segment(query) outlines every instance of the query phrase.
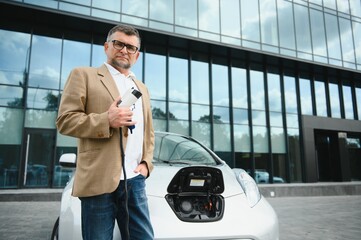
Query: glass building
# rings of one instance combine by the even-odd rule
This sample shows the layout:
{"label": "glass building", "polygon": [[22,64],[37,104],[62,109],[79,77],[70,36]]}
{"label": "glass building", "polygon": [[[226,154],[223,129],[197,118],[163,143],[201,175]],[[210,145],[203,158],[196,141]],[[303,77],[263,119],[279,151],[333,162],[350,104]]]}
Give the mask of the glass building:
{"label": "glass building", "polygon": [[0,0],[0,188],[49,187],[63,187],[71,173],[58,166],[59,156],[67,152],[76,152],[76,139],[60,135],[56,130],[55,121],[63,87],[72,68],[79,66],[99,66],[106,60],[103,47],[108,30],[118,23],[130,24],[139,29],[142,37],[141,55],[133,69],[136,76],[144,82],[150,90],[155,130],[174,132],[192,136],[213,150],[232,167],[244,168],[260,183],[280,183],[348,181],[361,181],[361,0],[123,0]]}

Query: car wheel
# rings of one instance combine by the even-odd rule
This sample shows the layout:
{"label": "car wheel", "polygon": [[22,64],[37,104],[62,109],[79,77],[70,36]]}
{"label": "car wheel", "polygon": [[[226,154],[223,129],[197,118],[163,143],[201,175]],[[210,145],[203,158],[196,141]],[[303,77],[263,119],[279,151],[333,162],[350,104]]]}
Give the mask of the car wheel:
{"label": "car wheel", "polygon": [[55,223],[52,231],[51,240],[58,240],[59,223],[59,217],[58,217]]}

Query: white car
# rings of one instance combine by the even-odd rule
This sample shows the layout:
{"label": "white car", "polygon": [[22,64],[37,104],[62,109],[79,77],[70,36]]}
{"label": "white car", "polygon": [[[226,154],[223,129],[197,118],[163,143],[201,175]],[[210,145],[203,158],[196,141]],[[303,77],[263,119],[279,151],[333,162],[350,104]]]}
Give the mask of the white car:
{"label": "white car", "polygon": [[[155,239],[195,240],[199,239],[208,240],[214,239],[251,240],[279,240],[278,218],[273,208],[260,193],[256,183],[244,169],[231,169],[224,161],[220,159],[210,150],[192,138],[181,135],[162,132],[156,132],[156,141],[154,153],[154,170],[146,182],[146,188],[151,220],[154,229]],[[71,196],[73,181],[73,177],[65,188],[62,195],[60,215],[54,226],[52,239],[69,240],[76,240],[81,239],[81,232],[80,199]],[[60,160],[61,164],[68,167],[71,165],[75,166],[76,154],[63,154]],[[117,225],[114,229],[114,240],[120,240],[121,238]]]}

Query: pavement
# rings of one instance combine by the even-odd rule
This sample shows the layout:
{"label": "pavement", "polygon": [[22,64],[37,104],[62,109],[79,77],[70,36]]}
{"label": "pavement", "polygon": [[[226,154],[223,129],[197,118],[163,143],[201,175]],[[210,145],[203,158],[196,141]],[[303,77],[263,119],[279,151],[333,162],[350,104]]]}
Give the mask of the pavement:
{"label": "pavement", "polygon": [[[263,195],[273,207],[278,215],[280,231],[280,240],[321,240],[325,239],[330,240],[361,240],[361,190],[359,193],[359,183],[342,184],[336,183],[329,183],[328,186],[324,184],[317,184],[305,186],[305,184],[290,186],[289,187],[299,189],[286,189],[287,185],[294,185],[292,184],[284,184],[283,186],[271,185],[261,185],[260,188]],[[0,240],[39,240],[50,239],[53,226],[60,211],[60,203],[61,189],[22,189],[18,190],[0,190]],[[305,196],[298,196],[303,193]]]}

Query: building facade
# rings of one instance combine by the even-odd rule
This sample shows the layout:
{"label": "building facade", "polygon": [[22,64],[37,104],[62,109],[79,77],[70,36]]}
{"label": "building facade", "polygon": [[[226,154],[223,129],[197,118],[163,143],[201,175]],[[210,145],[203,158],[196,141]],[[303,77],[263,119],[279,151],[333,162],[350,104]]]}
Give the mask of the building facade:
{"label": "building facade", "polygon": [[58,165],[60,154],[76,151],[76,139],[60,135],[56,130],[55,121],[63,87],[72,68],[79,66],[99,66],[106,60],[103,47],[107,32],[113,26],[120,23],[130,24],[139,29],[142,37],[141,55],[132,71],[148,86],[151,96],[155,130],[174,132],[192,136],[213,150],[232,167],[244,168],[260,183],[286,183],[332,181],[361,181],[361,0],[175,0],[0,0],[0,188],[49,187],[64,187],[70,173]]}

